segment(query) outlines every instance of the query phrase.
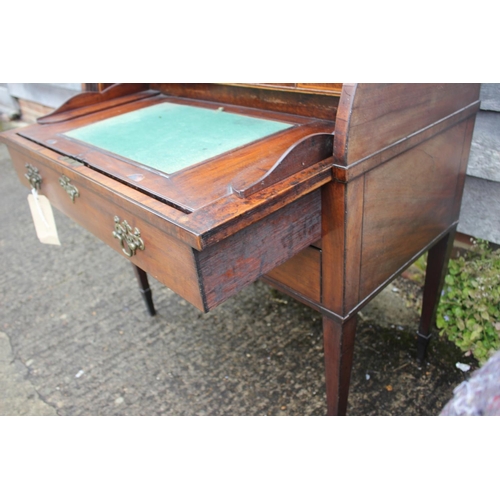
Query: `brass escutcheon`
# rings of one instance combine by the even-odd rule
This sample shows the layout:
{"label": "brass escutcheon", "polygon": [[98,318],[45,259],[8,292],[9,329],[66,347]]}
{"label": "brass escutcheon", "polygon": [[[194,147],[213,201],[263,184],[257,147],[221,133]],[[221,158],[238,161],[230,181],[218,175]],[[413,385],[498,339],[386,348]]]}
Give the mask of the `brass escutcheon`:
{"label": "brass escutcheon", "polygon": [[137,250],[144,250],[145,247],[138,228],[134,228],[133,232],[131,227],[125,219],[122,223],[119,217],[115,215],[114,219],[115,225],[115,229],[113,232],[113,236],[118,239],[119,239],[122,247],[122,251],[129,257],[135,256]]}
{"label": "brass escutcheon", "polygon": [[65,175],[61,175],[60,179],[59,177],[59,182],[61,186],[67,193],[70,197],[73,203],[74,203],[75,199],[75,197],[79,197],[79,192],[77,188],[71,184],[71,182],[69,178]]}
{"label": "brass escutcheon", "polygon": [[25,175],[33,189],[37,191],[41,188],[42,178],[37,168],[28,163],[27,162],[25,166],[29,172],[25,174]]}

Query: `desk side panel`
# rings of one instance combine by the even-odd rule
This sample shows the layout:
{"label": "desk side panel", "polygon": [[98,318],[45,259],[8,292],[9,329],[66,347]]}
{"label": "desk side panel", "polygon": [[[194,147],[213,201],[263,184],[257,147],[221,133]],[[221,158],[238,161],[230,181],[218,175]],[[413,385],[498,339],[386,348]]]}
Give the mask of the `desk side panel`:
{"label": "desk side panel", "polygon": [[364,176],[365,191],[360,280],[360,300],[364,299],[414,258],[420,251],[457,221],[459,207],[455,200],[460,196],[463,188],[462,179],[467,160],[462,157],[468,155],[468,147],[463,146],[470,143],[470,125],[466,120],[444,132],[372,170]]}

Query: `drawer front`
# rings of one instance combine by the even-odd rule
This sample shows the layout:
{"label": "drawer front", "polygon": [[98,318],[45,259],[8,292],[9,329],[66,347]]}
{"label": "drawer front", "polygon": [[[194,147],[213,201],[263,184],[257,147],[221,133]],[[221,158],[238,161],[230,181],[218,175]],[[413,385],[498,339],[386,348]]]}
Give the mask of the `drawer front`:
{"label": "drawer front", "polygon": [[[200,309],[204,310],[192,248],[147,222],[141,215],[142,208],[123,198],[119,205],[111,201],[105,189],[79,173],[41,156],[23,154],[10,147],[10,152],[16,171],[23,184],[29,186],[25,175],[28,171],[27,164],[36,168],[42,179],[39,192],[47,197],[52,205],[135,264]],[[129,245],[118,238],[113,234],[133,233],[137,227],[145,249],[137,249],[133,256]],[[69,185],[65,190],[61,185],[61,178]],[[131,228],[128,232],[124,225],[125,220]],[[115,217],[121,226],[117,231]],[[72,191],[71,187],[78,190],[78,194]]]}
{"label": "drawer front", "polygon": [[[54,206],[132,262],[203,311],[211,310],[246,286],[282,264],[306,248],[321,236],[321,199],[319,189],[310,193],[236,233],[211,245],[202,251],[198,251],[166,232],[166,225],[170,223],[142,205],[134,203],[117,192],[86,176],[80,165],[74,169],[33,150],[22,152],[10,147],[14,165],[21,181],[28,187],[26,163],[35,167],[42,178],[39,192],[47,197]],[[133,233],[137,227],[144,246],[131,255],[130,246],[121,243],[115,234],[124,232]],[[314,298],[319,288],[315,284],[310,292]],[[66,190],[61,185],[61,178],[66,183]],[[123,228],[126,221],[130,229]],[[116,227],[116,220],[122,226]]]}

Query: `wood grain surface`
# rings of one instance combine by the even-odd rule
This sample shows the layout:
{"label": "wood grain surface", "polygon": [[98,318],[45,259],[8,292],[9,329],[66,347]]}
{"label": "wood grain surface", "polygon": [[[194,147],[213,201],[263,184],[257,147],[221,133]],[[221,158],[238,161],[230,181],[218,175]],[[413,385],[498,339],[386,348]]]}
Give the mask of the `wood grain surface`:
{"label": "wood grain surface", "polygon": [[227,298],[289,259],[318,239],[321,233],[321,201],[320,192],[316,190],[247,228],[196,254],[198,267],[204,292],[204,298],[207,310],[221,303]]}
{"label": "wood grain surface", "polygon": [[478,100],[480,84],[357,84],[344,86],[342,97],[342,104],[339,108],[338,124],[343,129],[335,131],[345,140],[336,142],[334,154],[337,164],[348,165],[377,152],[417,131],[426,127]]}
{"label": "wood grain surface", "polygon": [[151,84],[151,88],[171,96],[184,97],[199,100],[208,100],[226,104],[235,104],[251,108],[260,109],[310,117],[323,120],[334,121],[336,116],[339,99],[338,93],[319,93],[289,92],[290,88],[279,88],[267,86],[258,87],[251,84],[232,85],[216,84],[163,84]]}
{"label": "wood grain surface", "polygon": [[466,124],[464,122],[419,146],[393,159],[377,169],[365,174],[365,212],[364,216],[361,282],[361,297],[367,296],[379,283],[384,281],[405,263],[411,261],[412,257],[423,247],[452,225],[458,217],[454,210],[455,195],[461,162],[462,148],[457,147],[464,139]]}

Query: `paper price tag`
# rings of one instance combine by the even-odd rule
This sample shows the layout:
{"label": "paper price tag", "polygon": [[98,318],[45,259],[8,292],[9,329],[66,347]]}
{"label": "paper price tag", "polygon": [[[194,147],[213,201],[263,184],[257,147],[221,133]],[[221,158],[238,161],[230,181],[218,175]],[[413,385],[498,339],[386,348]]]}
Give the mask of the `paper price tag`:
{"label": "paper price tag", "polygon": [[45,244],[49,244],[60,245],[52,209],[49,200],[44,196],[39,194],[33,189],[31,194],[28,195],[28,202],[39,241]]}

